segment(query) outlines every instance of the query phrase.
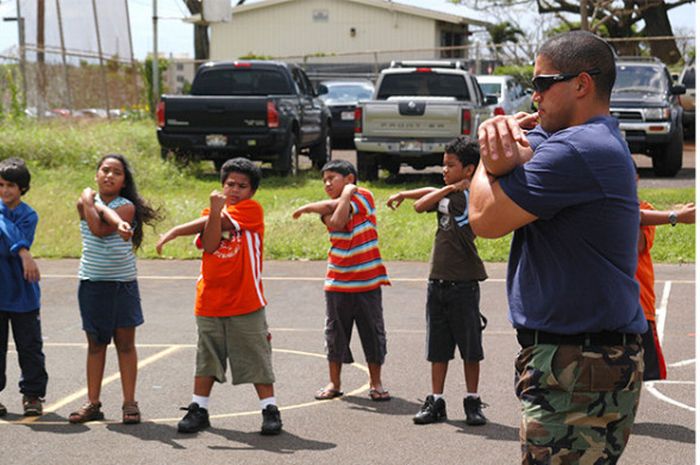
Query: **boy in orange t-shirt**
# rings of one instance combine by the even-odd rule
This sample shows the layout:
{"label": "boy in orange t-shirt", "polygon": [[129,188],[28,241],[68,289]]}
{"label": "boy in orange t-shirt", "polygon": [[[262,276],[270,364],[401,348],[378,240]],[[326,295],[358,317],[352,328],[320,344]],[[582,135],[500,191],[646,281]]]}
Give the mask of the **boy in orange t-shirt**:
{"label": "boy in orange t-shirt", "polygon": [[262,285],[262,267],[264,227],[263,210],[260,204],[253,199],[261,178],[260,169],[248,159],[237,158],[226,161],[220,170],[223,192],[213,191],[210,196],[210,207],[202,211],[202,218],[173,228],[161,237],[156,247],[161,254],[163,245],[176,237],[199,233],[195,243],[203,250],[201,272],[197,282],[195,309],[198,332],[197,355],[193,397],[185,416],[178,424],[178,433],[195,433],[209,426],[208,403],[214,382],[226,382],[226,361],[230,365],[233,384],[253,383],[260,400],[263,418],[261,433],[265,435],[280,434],[282,424],[274,393],[270,337],[265,315],[265,301]]}

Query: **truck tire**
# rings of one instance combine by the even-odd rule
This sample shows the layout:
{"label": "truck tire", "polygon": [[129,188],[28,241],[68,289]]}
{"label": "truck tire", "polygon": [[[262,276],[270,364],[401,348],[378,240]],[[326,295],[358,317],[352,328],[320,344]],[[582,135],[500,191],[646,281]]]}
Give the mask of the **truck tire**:
{"label": "truck tire", "polygon": [[161,147],[161,158],[165,161],[170,160],[174,163],[179,167],[184,167],[188,165],[190,161],[188,154],[178,149],[172,149],[164,147]]}
{"label": "truck tire", "polygon": [[655,175],[662,177],[674,177],[682,167],[683,149],[683,130],[680,124],[670,142],[667,144],[655,146],[651,151],[653,168]]}
{"label": "truck tire", "polygon": [[218,172],[219,174],[223,165],[227,160],[221,159],[214,159],[213,162],[214,167],[218,175]]}
{"label": "truck tire", "polygon": [[291,133],[286,147],[279,155],[278,159],[274,164],[274,170],[281,176],[286,176],[290,175],[294,176],[298,175],[299,154],[296,133]]}
{"label": "truck tire", "polygon": [[322,134],[321,141],[312,147],[310,151],[310,156],[313,167],[319,170],[329,161],[331,160],[332,154],[332,143],[330,131],[330,127],[327,127]]}
{"label": "truck tire", "polygon": [[373,181],[378,179],[378,165],[376,155],[368,152],[357,151],[357,167],[359,180],[364,181]]}

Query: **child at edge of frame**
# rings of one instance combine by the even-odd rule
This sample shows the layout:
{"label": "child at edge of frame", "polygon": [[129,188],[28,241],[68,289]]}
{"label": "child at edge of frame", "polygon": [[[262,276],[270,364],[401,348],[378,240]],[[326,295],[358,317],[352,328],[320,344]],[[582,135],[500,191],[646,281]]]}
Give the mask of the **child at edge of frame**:
{"label": "child at edge of frame", "polygon": [[[40,416],[43,412],[42,404],[46,393],[48,378],[46,370],[41,329],[40,306],[39,269],[30,252],[38,222],[38,215],[22,198],[30,189],[30,173],[23,159],[15,158],[8,158],[0,162],[0,238],[0,281],[2,288],[0,295],[0,392],[6,387],[6,359],[8,347],[9,326],[11,326],[21,372],[19,383],[24,416]],[[0,417],[7,414],[7,408],[0,403]]]}
{"label": "child at edge of frame", "polygon": [[309,203],[300,207],[293,212],[293,218],[298,219],[301,215],[311,213],[319,214],[329,233],[331,245],[328,254],[328,264],[324,288],[326,305],[325,343],[329,370],[329,383],[317,391],[314,397],[318,400],[328,400],[342,396],[341,381],[342,364],[353,363],[354,359],[350,347],[353,326],[356,325],[369,371],[369,398],[373,401],[388,401],[392,397],[382,384],[381,373],[387,351],[382,302],[381,286],[390,284],[378,246],[374,198],[370,191],[357,185],[357,171],[351,163],[345,160],[331,160],[320,169],[325,191],[330,199]]}
{"label": "child at edge of frame", "polygon": [[274,391],[275,379],[272,366],[271,336],[268,329],[262,283],[264,219],[262,206],[252,198],[258,189],[262,175],[260,168],[247,158],[234,158],[225,162],[220,170],[221,191],[215,189],[210,195],[210,207],[203,209],[201,218],[174,227],[162,235],[156,246],[157,253],[161,254],[164,245],[177,237],[196,234],[195,245],[203,250],[200,276],[196,286],[195,314],[198,336],[195,374],[192,401],[185,409],[187,413],[178,424],[178,433],[196,433],[210,426],[209,415],[209,401],[214,382],[224,383],[226,379],[226,363],[230,364],[232,384],[253,384],[259,398],[263,420],[260,433],[264,435],[276,435],[282,431],[282,422]]}
{"label": "child at edge of frame", "polygon": [[446,405],[444,390],[449,361],[454,358],[455,347],[459,348],[463,364],[466,392],[463,399],[463,406],[467,425],[476,426],[484,425],[487,421],[482,411],[483,404],[478,391],[480,362],[484,357],[482,334],[486,326],[486,319],[480,312],[479,306],[480,296],[479,282],[488,278],[475,244],[475,236],[469,224],[468,212],[470,180],[480,161],[479,144],[465,137],[460,137],[447,144],[443,157],[443,178],[445,186],[441,188],[428,187],[395,193],[388,199],[387,206],[393,210],[399,207],[404,199],[413,199],[415,212],[437,212],[437,227],[431,255],[426,307],[426,358],[431,364],[432,393],[427,396],[423,405],[413,419],[415,424],[429,424],[447,420]]}

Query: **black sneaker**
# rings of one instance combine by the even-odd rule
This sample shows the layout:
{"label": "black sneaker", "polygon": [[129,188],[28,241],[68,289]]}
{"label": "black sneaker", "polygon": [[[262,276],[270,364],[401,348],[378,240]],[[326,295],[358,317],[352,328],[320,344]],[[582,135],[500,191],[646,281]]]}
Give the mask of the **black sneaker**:
{"label": "black sneaker", "polygon": [[281,433],[282,427],[282,423],[280,413],[278,408],[274,405],[269,405],[262,411],[263,421],[260,433],[263,435],[276,435]]}
{"label": "black sneaker", "polygon": [[178,423],[178,433],[196,433],[210,426],[209,417],[207,409],[201,408],[196,402],[192,402],[187,408],[181,408],[181,410],[186,410],[187,414]]}
{"label": "black sneaker", "polygon": [[27,395],[23,395],[22,401],[23,405],[24,416],[41,416],[43,412],[42,399],[37,396]]}
{"label": "black sneaker", "polygon": [[0,402],[0,417],[7,415],[7,411],[6,407],[2,404]]}
{"label": "black sneaker", "polygon": [[415,424],[429,424],[444,421],[447,419],[446,412],[446,402],[441,398],[435,399],[433,395],[428,395],[423,405],[418,413],[414,416],[413,420]]}
{"label": "black sneaker", "polygon": [[487,420],[482,411],[482,407],[488,406],[482,402],[480,397],[466,397],[463,402],[464,409],[466,416],[466,421],[467,425],[478,426],[486,424]]}

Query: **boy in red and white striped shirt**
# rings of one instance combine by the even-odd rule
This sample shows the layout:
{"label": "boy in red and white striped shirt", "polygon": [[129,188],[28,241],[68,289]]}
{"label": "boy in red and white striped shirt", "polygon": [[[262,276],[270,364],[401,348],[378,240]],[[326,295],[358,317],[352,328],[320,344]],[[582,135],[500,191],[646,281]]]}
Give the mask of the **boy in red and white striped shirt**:
{"label": "boy in red and white striped shirt", "polygon": [[380,371],[386,356],[386,336],[384,326],[381,291],[381,286],[390,284],[379,250],[376,223],[374,198],[369,190],[356,186],[357,172],[352,164],[344,160],[331,160],[322,169],[324,188],[330,200],[309,203],[297,209],[292,215],[296,219],[306,213],[318,213],[329,231],[331,245],[328,256],[328,265],[324,287],[326,298],[326,320],[325,333],[330,382],[316,393],[315,398],[319,400],[331,399],[342,395],[340,375],[343,363],[353,363],[354,359],[349,346],[353,325],[356,323],[370,374],[370,399],[377,401],[390,400],[389,392],[383,388]]}

